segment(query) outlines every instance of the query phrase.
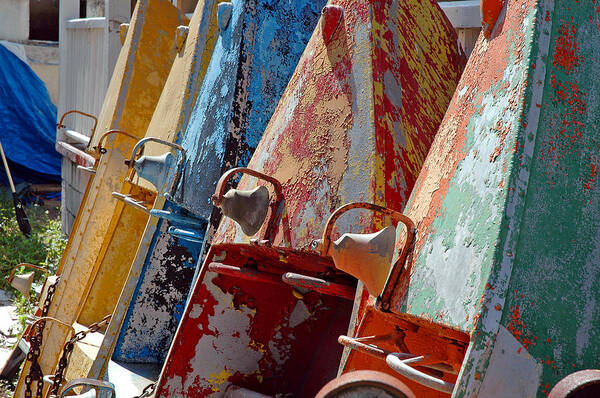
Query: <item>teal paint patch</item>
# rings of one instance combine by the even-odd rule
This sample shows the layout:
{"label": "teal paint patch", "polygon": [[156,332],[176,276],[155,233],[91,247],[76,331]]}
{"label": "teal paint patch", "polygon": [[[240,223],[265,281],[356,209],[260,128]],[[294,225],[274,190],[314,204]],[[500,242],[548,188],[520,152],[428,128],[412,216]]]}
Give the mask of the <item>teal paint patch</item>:
{"label": "teal paint patch", "polygon": [[[422,248],[416,256],[410,291],[406,302],[410,313],[428,318],[449,326],[469,331],[480,309],[480,300],[494,266],[494,260],[508,193],[502,181],[508,181],[512,171],[513,149],[517,134],[521,127],[518,123],[523,110],[518,99],[523,94],[528,63],[522,59],[528,49],[525,45],[533,41],[530,34],[519,41],[520,45],[511,44],[504,74],[485,91],[479,92],[476,85],[468,90],[465,98],[473,98],[473,111],[465,128],[466,132],[464,146],[453,150],[466,154],[450,180],[448,190],[427,234]],[[426,285],[439,293],[432,297],[419,289]],[[535,10],[531,10],[527,17],[531,26]]]}
{"label": "teal paint patch", "polygon": [[513,145],[513,154],[510,167],[514,169],[506,183],[508,194],[497,244],[498,249],[494,259],[494,267],[482,297],[482,307],[488,310],[482,313],[473,331],[471,345],[464,362],[455,396],[459,397],[477,395],[482,387],[483,376],[490,365],[490,356],[493,351],[500,321],[506,306],[505,301],[510,293],[509,283],[512,273],[517,241],[520,236],[521,217],[526,207],[524,199],[530,183],[530,172],[545,86],[546,69],[545,62],[548,56],[549,37],[552,20],[546,17],[553,14],[554,0],[542,0],[536,2],[535,13],[530,15],[528,20],[535,25],[531,30],[525,30],[530,49],[521,53],[527,63],[527,79],[522,101],[524,105],[522,114],[518,120],[520,125],[516,140]]}
{"label": "teal paint patch", "polygon": [[[553,23],[545,17],[553,14],[553,2],[549,0],[507,0],[495,30],[489,40],[480,39],[466,68],[454,98],[422,171],[406,212],[417,224],[418,233],[413,258],[409,260],[410,278],[404,291],[399,291],[392,301],[392,311],[421,317],[469,333],[471,340],[454,393],[455,397],[476,396],[483,389],[486,370],[496,361],[492,357],[502,317],[511,305],[504,305],[511,291],[511,279],[515,276],[513,267],[518,239],[536,240],[535,236],[523,237],[522,215],[526,208],[525,197],[530,190],[530,170],[539,129],[538,123],[545,86],[547,54],[550,38],[548,32]],[[494,381],[492,376],[486,383]]]}
{"label": "teal paint patch", "polygon": [[531,355],[544,365],[537,396],[545,396],[560,379],[577,370],[598,367],[600,332],[597,327],[600,315],[597,292],[600,288],[600,197],[596,171],[599,165],[599,99],[596,94],[600,88],[597,77],[600,72],[600,36],[596,22],[599,16],[595,2],[557,3],[552,18],[550,49],[546,62],[547,73],[530,179],[515,257],[509,291],[503,313],[502,323],[526,344]]}

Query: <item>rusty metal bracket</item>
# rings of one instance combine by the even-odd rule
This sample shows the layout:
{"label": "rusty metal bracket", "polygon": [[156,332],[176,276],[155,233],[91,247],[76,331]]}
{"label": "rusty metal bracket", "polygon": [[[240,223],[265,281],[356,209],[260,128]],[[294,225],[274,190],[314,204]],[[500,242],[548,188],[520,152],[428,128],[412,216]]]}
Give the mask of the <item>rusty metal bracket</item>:
{"label": "rusty metal bracket", "polygon": [[[109,130],[102,135],[99,139],[97,145],[93,147],[95,158],[99,159],[101,155],[106,153],[107,151],[106,147],[103,146],[104,142],[109,135],[115,135],[119,134],[135,140],[139,139],[136,136],[120,130]],[[91,144],[91,139],[90,142]],[[88,146],[89,148],[89,143]]]}
{"label": "rusty metal bracket", "polygon": [[182,174],[186,159],[186,150],[180,145],[161,139],[154,137],[146,137],[137,142],[132,151],[130,159],[126,160],[125,164],[129,167],[128,172],[127,181],[131,181],[135,173],[135,167],[134,169],[135,160],[139,150],[144,147],[147,142],[154,142],[168,146],[179,151],[180,155],[176,168],[176,172],[168,192],[165,196],[171,201]]}
{"label": "rusty metal bracket", "polygon": [[331,245],[331,236],[336,220],[344,213],[353,209],[365,209],[382,214],[391,218],[393,222],[405,224],[406,230],[406,235],[404,244],[400,253],[392,267],[383,290],[378,298],[378,303],[381,308],[387,311],[391,297],[391,287],[395,286],[403,268],[407,257],[413,243],[415,235],[415,226],[412,220],[404,214],[387,208],[370,203],[364,202],[356,202],[345,204],[334,211],[327,221],[322,237],[322,245],[320,249],[321,256],[327,256]]}
{"label": "rusty metal bracket", "polygon": [[90,114],[77,110],[69,110],[62,115],[58,123],[57,122],[57,127],[58,129],[65,128],[68,126],[64,125],[64,120],[67,115],[72,114],[79,114],[83,116],[85,116],[94,120],[94,123],[91,134],[89,138],[88,144],[89,146],[89,142],[91,142],[96,130],[97,125],[98,121],[97,117],[94,116]]}
{"label": "rusty metal bracket", "polygon": [[415,229],[414,224],[410,218],[399,212],[380,206],[371,203],[363,202],[354,202],[343,205],[334,211],[327,221],[322,238],[323,243],[320,251],[322,256],[327,256],[331,243],[331,234],[336,221],[344,213],[350,210],[357,209],[365,209],[380,213],[386,216],[391,217],[393,221],[397,223],[401,222],[407,227],[407,239],[403,248],[403,252],[407,251],[409,245],[412,241]]}
{"label": "rusty metal bracket", "polygon": [[283,210],[284,200],[281,183],[273,177],[251,169],[243,167],[237,167],[229,170],[221,176],[217,184],[215,192],[211,199],[214,205],[218,207],[221,203],[227,187],[227,183],[238,173],[247,174],[269,183],[273,186],[275,194],[275,198],[270,201],[270,213],[266,222],[267,226],[263,238],[258,240],[266,240],[270,245],[278,231],[278,226],[281,220]]}
{"label": "rusty metal bracket", "polygon": [[16,272],[20,267],[23,267],[30,268],[44,272],[47,275],[51,274],[50,273],[46,268],[39,266],[27,263],[20,263],[12,268],[10,274],[6,278],[7,282],[10,283],[12,282]]}

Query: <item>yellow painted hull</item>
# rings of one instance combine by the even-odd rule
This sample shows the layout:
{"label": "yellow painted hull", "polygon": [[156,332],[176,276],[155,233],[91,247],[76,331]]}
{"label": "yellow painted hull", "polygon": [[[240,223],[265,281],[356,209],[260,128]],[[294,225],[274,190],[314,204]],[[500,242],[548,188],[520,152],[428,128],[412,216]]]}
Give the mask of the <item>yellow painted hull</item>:
{"label": "yellow painted hull", "polygon": [[[143,262],[150,244],[143,238],[153,236],[158,220],[153,218],[130,206],[120,206],[114,217],[118,219],[128,218],[127,222],[115,222],[116,228],[108,239],[106,250],[99,258],[98,272],[90,290],[90,294],[82,305],[79,323],[101,318],[108,313],[113,313],[113,318],[104,337],[103,341],[89,367],[76,364],[77,359],[73,357],[71,366],[81,369],[80,377],[98,378],[103,375],[112,352],[129,302],[140,274],[129,271],[139,254]],[[218,33],[216,17],[218,0],[206,0],[198,3],[193,17],[190,22],[190,30],[181,52],[177,55],[147,131],[147,137],[157,137],[170,142],[176,142],[186,127],[208,66]],[[153,146],[149,144],[145,154],[159,154],[167,149],[163,146]],[[154,208],[162,208],[164,200],[161,196],[152,202]],[[83,356],[81,363],[88,363],[88,358]],[[133,213],[140,213],[139,217],[132,218]],[[114,283],[116,274],[119,274],[117,283]],[[141,179],[139,183],[149,188]],[[124,193],[129,188],[124,185]]]}
{"label": "yellow painted hull", "polygon": [[[145,255],[149,247],[141,242],[147,231],[151,231],[149,235],[153,235],[157,220],[148,217],[146,212],[118,201],[112,215],[111,221],[96,259],[93,276],[89,279],[80,303],[76,323],[87,326],[113,312],[121,295],[131,297],[138,277],[130,274],[130,268],[136,257],[138,250]],[[216,20],[218,0],[199,1],[190,25],[190,31],[181,50],[176,56],[146,132],[146,137],[156,137],[171,142],[176,142],[185,129],[195,102],[215,44],[218,30]],[[103,374],[118,332],[124,310],[117,310],[114,315],[114,321],[106,334],[99,339],[95,338],[87,344],[80,344],[71,357],[67,379],[79,377],[100,378]],[[143,180],[134,179],[136,184],[125,182],[119,191],[151,205],[162,207],[162,198],[156,199],[155,188]],[[164,146],[149,144],[143,153],[148,154],[160,154],[168,150]],[[125,283],[130,278],[134,286],[130,288]],[[110,349],[100,349],[102,344]],[[125,284],[125,292],[121,292]]]}
{"label": "yellow painted hull", "polygon": [[[135,253],[145,225],[148,219],[147,213],[137,208],[125,205],[123,201],[118,201],[109,227],[110,237],[108,244],[104,244],[95,265],[96,272],[88,282],[85,296],[80,305],[77,323],[87,326],[101,319],[106,315],[112,313],[119,297],[120,292],[127,276],[131,262],[131,258]],[[152,203],[157,195],[153,192],[126,182],[123,190],[136,198],[145,198],[147,202]]]}
{"label": "yellow painted hull", "polygon": [[[186,124],[200,87],[203,76],[209,63],[216,36],[216,1],[210,0],[205,2],[214,5],[211,15],[214,19],[208,28],[199,24],[203,14],[198,11],[190,24],[192,28],[182,50],[176,57],[146,132],[146,137],[155,137],[174,143]],[[113,312],[131,265],[133,261],[145,228],[149,220],[147,213],[119,202],[116,207],[95,264],[96,273],[86,289],[87,295],[81,302],[78,323],[88,325]],[[155,188],[145,181],[136,179],[136,184],[126,182],[118,191],[132,196],[148,204],[153,204],[156,195]],[[144,150],[144,154],[162,154],[168,149],[161,145],[150,144]],[[194,57],[198,55],[197,46],[200,36],[203,42],[200,65],[196,65]]]}
{"label": "yellow painted hull", "polygon": [[[163,88],[175,56],[175,28],[184,22],[182,14],[166,0],[146,0],[138,1],[123,48],[117,61],[100,116],[95,141],[91,146],[95,145],[101,133],[111,129],[119,129],[140,138],[144,136]],[[121,189],[126,171],[124,160],[128,158],[135,142],[130,138],[118,135],[108,139],[105,146],[109,149],[98,162],[95,176],[90,180],[66,249],[60,263],[58,273],[61,278],[48,315],[70,324],[74,323],[80,311],[81,298],[86,296],[86,289],[97,270],[97,257],[103,245],[104,239],[111,226],[112,216],[118,204],[110,194]],[[47,322],[39,363],[44,374],[53,374],[67,336],[66,328]],[[14,397],[19,398],[24,395],[24,379],[29,370],[29,362],[25,363]]]}

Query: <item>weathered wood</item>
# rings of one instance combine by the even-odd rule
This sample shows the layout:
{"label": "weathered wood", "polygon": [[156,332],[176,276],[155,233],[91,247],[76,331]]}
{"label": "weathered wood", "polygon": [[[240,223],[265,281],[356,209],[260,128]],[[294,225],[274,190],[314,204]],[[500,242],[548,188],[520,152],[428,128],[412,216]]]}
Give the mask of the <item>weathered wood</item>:
{"label": "weathered wood", "polygon": [[[396,326],[393,343],[383,348],[436,357],[460,371],[453,397],[494,396],[545,396],[560,379],[577,370],[598,367],[600,335],[595,327],[600,317],[596,300],[600,279],[598,191],[598,98],[592,94],[598,90],[598,25],[600,18],[596,2],[555,2],[551,0],[507,0],[489,38],[478,41],[416,184],[405,213],[417,224],[416,242],[398,285],[389,285],[391,316],[369,307],[357,335],[362,336],[383,335]],[[366,366],[387,370],[387,366],[355,351],[345,364],[345,372]],[[446,344],[434,345],[434,336],[452,334]],[[463,353],[455,348],[464,345]]]}
{"label": "weathered wood", "polygon": [[[335,376],[342,349],[336,342],[338,335],[346,332],[350,318],[349,301],[334,296],[295,290],[287,284],[265,284],[210,272],[207,267],[213,262],[277,274],[286,270],[311,277],[324,272],[319,266],[332,259],[314,260],[318,253],[301,251],[321,236],[327,216],[342,203],[353,201],[372,202],[400,210],[406,201],[460,76],[465,61],[458,49],[455,31],[434,1],[402,1],[342,0],[328,5],[249,164],[249,168],[274,177],[281,182],[285,203],[282,221],[272,247],[252,244],[232,220],[224,219],[219,226],[188,303],[159,382],[156,397],[219,396],[231,384],[269,395],[292,393],[296,397],[313,396],[320,387]],[[381,226],[383,219],[357,211],[339,219],[338,228],[358,232],[371,232]],[[254,189],[257,179],[246,175],[241,178],[239,189]],[[254,238],[263,239],[265,225]],[[264,252],[280,254],[268,256]]]}
{"label": "weathered wood", "polygon": [[[138,220],[121,223],[114,231],[113,235],[105,237],[106,251],[97,258],[99,273],[88,291],[88,295],[81,309],[81,316],[92,317],[106,311],[113,312],[113,316],[105,334],[104,338],[87,376],[98,379],[105,373],[130,302],[136,288],[140,274],[139,260],[140,256],[145,257],[150,245],[149,241],[157,227],[158,219],[145,216]],[[169,142],[180,141],[189,120],[211,58],[218,32],[216,24],[217,1],[208,0],[199,2],[190,22],[190,30],[183,47],[175,59],[146,133],[146,137],[160,137]],[[120,192],[136,195],[132,189],[140,189],[139,184],[152,191],[156,189],[145,181],[136,179],[136,184],[128,183],[121,188]],[[164,153],[168,148],[150,143],[144,153]],[[104,286],[111,283],[116,272],[122,279],[106,293]],[[165,197],[159,195],[155,200],[146,201],[161,209]],[[126,205],[123,213],[115,212],[113,217],[120,219],[133,209]],[[129,243],[135,246],[129,248]]]}
{"label": "weathered wood", "polygon": [[[145,133],[175,55],[173,30],[181,23],[181,17],[176,8],[164,0],[138,1],[133,23],[116,66],[99,119],[98,131],[102,132],[112,129],[121,129],[141,138]],[[61,278],[48,315],[72,324],[76,319],[81,299],[88,282],[97,270],[94,263],[104,237],[110,225],[111,216],[116,205],[110,193],[120,188],[126,171],[124,161],[129,155],[134,142],[128,137],[118,136],[108,142],[109,151],[98,162],[96,173],[88,185],[70,238],[58,269]],[[47,324],[40,360],[42,371],[46,374],[53,372],[66,338],[65,329]],[[23,382],[30,366],[26,363],[17,387],[16,397],[23,397]]]}
{"label": "weathered wood", "polygon": [[[202,238],[211,209],[209,198],[222,171],[236,164],[245,164],[249,159],[292,74],[317,21],[320,10],[318,2],[303,0],[271,7],[269,1],[234,2],[229,21],[220,20],[221,29],[208,71],[186,130],[181,132],[180,142],[187,151],[188,163],[179,188],[171,200],[155,205],[155,210],[162,209],[200,220],[202,227],[193,229]],[[190,225],[160,220],[155,231],[151,231],[143,238],[150,246],[138,252],[134,267],[141,277],[132,298],[112,357],[118,360],[162,363],[176,329],[191,286],[201,249],[201,244],[174,237],[167,232],[170,226],[190,230]]]}

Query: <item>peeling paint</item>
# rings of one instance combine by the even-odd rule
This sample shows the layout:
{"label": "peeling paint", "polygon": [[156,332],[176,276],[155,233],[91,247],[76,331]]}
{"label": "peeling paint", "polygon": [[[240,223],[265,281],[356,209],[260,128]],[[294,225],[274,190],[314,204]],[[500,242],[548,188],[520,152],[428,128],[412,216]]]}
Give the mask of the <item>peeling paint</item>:
{"label": "peeling paint", "polygon": [[[102,133],[111,129],[123,130],[140,138],[144,136],[175,55],[173,30],[182,23],[184,17],[167,0],[144,0],[137,4],[123,48],[117,61],[98,122],[97,131]],[[112,199],[111,192],[121,189],[126,170],[124,163],[134,144],[131,139],[121,136],[113,136],[107,140],[108,153],[104,154],[98,163],[95,175],[89,182],[66,248],[57,272],[61,277],[48,315],[71,324],[75,321],[80,309],[80,301],[86,294],[85,289],[97,270],[96,265],[97,257],[106,237],[117,202]],[[44,374],[49,374],[54,370],[66,338],[66,328],[50,324],[46,328],[40,363]],[[23,380],[29,369],[29,364],[25,364],[15,397],[23,397]],[[152,79],[147,79],[154,72]],[[102,134],[97,134],[95,140]]]}
{"label": "peeling paint", "polygon": [[[177,141],[187,125],[212,53],[217,36],[216,15],[217,0],[199,1],[190,23],[190,29],[183,47],[176,56],[146,133],[147,136],[163,138],[168,141]],[[124,249],[120,246],[123,239],[116,235],[111,238],[115,243],[108,246],[105,257],[100,267],[108,272],[118,263],[122,267],[127,267],[129,272],[122,288],[115,286],[121,292],[113,299],[118,299],[108,328],[97,356],[87,376],[93,378],[101,378],[111,356],[125,316],[130,299],[137,286],[141,271],[139,265],[143,261],[148,250],[152,243],[151,239],[157,226],[157,219],[145,217],[143,221],[130,223],[119,230],[119,235],[134,231],[127,237],[138,249]],[[150,144],[145,149],[146,154],[162,154],[166,148]],[[164,198],[159,195],[156,200],[144,199],[145,203],[154,203],[154,208],[163,208]],[[135,185],[151,186],[144,179],[136,179]],[[164,187],[158,187],[158,191],[164,192]],[[121,192],[128,193],[125,185]],[[118,256],[118,260],[112,259]]]}
{"label": "peeling paint", "polygon": [[[127,362],[156,363],[163,361],[166,354],[165,348],[170,345],[171,335],[164,330],[175,330],[183,311],[183,306],[189,290],[189,284],[194,274],[194,270],[200,250],[197,244],[191,244],[172,237],[166,232],[171,223],[161,220],[156,230],[161,233],[154,236],[154,240],[148,250],[148,257],[137,286],[133,294],[133,299],[124,320],[113,354],[114,359]],[[174,210],[168,204],[165,209]]]}
{"label": "peeling paint", "polygon": [[[233,165],[245,164],[257,143],[268,119],[275,107],[316,22],[319,9],[317,3],[304,1],[273,8],[260,1],[234,1],[232,14],[227,29],[220,33],[187,128],[180,136],[180,143],[186,149],[188,161],[185,174],[172,200],[166,200],[165,209],[209,220],[211,207],[209,200],[220,174]],[[159,363],[163,361],[180,319],[193,278],[193,269],[200,257],[202,244],[172,238],[167,232],[168,224],[161,220],[153,232],[152,243],[148,249],[138,286],[134,292],[115,347],[114,358],[123,360]],[[289,37],[296,37],[292,43],[288,41]],[[189,230],[185,224],[177,226]]]}
{"label": "peeling paint", "polygon": [[[468,344],[453,396],[547,396],[553,386],[562,378],[577,370],[597,367],[599,333],[591,326],[600,315],[595,296],[600,280],[597,233],[600,223],[597,207],[597,132],[598,120],[597,73],[600,68],[595,2],[555,2],[551,0],[507,0],[489,39],[480,36],[414,188],[405,212],[417,225],[416,243],[399,284],[393,286],[391,311],[398,316],[390,324],[406,322],[420,328],[467,337]],[[374,326],[365,320],[357,332],[362,336],[373,334]],[[407,348],[415,356],[427,352],[428,347]],[[427,389],[422,396],[437,394]]]}
{"label": "peeling paint", "polygon": [[[285,202],[283,221],[272,247],[252,244],[232,220],[224,219],[218,227],[194,288],[159,381],[157,396],[217,396],[208,378],[222,368],[232,373],[227,382],[265,394],[292,393],[296,396],[313,396],[336,373],[342,347],[336,343],[338,335],[346,331],[350,317],[350,301],[309,291],[298,292],[282,282],[278,284],[273,281],[287,271],[315,277],[324,274],[334,279],[332,259],[304,250],[323,230],[324,222],[334,209],[347,201],[369,201],[400,209],[404,204],[459,78],[464,62],[457,47],[454,31],[436,4],[430,1],[388,2],[384,1],[344,0],[329,3],[343,7],[343,18],[332,36],[323,37],[323,23],[318,25],[252,158],[248,167],[275,177],[282,183]],[[267,285],[227,274],[216,275],[207,268],[217,258],[223,264],[277,276]],[[382,221],[358,211],[340,219],[337,228],[346,232],[373,232]],[[257,180],[243,175],[238,186],[243,189],[254,189]],[[253,309],[249,323],[238,315],[248,307]],[[219,311],[199,305],[217,299]],[[209,317],[199,316],[199,308],[206,308]],[[261,354],[256,357],[242,354],[255,350]],[[286,240],[284,233],[289,227],[291,241]],[[237,358],[235,362],[222,363],[229,357]],[[201,362],[205,368],[191,366]]]}

